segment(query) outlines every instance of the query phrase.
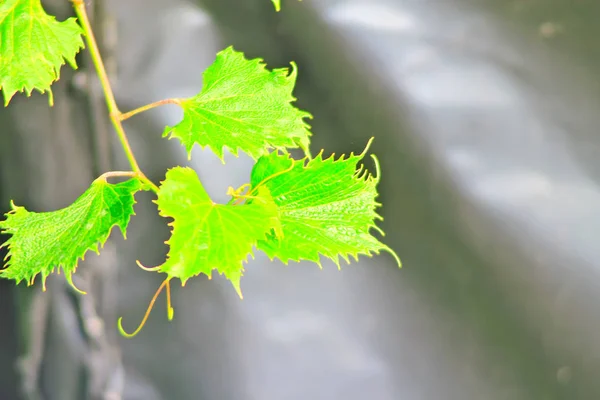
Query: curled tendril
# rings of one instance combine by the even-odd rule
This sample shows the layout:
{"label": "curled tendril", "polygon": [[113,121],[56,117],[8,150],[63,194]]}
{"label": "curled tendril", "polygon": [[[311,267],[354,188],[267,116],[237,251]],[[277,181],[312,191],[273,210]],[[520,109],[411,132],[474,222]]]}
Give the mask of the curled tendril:
{"label": "curled tendril", "polygon": [[167,282],[166,286],[167,306],[167,312],[168,320],[172,322],[174,315],[174,308],[172,307],[171,300],[171,294],[169,280],[171,278],[167,278],[166,282]]}
{"label": "curled tendril", "polygon": [[128,334],[124,329],[122,325],[122,317],[119,317],[117,322],[119,331],[124,337],[131,338],[137,335],[141,330],[147,321],[148,318],[156,300],[162,289],[166,287],[167,301],[167,315],[170,322],[173,318],[174,314],[174,310],[171,303],[170,282],[171,277],[167,277],[162,283],[159,287],[151,300],[144,316],[141,322],[134,332]]}
{"label": "curled tendril", "polygon": [[158,271],[160,268],[160,266],[151,267],[147,267],[142,264],[141,263],[139,260],[136,260],[136,263],[142,270],[152,272]]}
{"label": "curled tendril", "polygon": [[249,194],[256,194],[259,187],[263,186],[265,183],[274,178],[278,176],[286,173],[290,171],[295,167],[297,160],[290,158],[292,162],[290,166],[284,170],[278,172],[268,177],[267,177],[260,182],[254,187],[251,190]]}
{"label": "curled tendril", "polygon": [[[67,273],[65,272],[67,282],[76,292],[82,295],[86,295],[88,293],[80,289],[75,285],[73,281],[73,277],[71,273]],[[45,281],[44,282],[43,288],[44,292],[46,290]]]}
{"label": "curled tendril", "polygon": [[[255,199],[258,189],[270,180],[278,176],[288,172],[292,170],[296,164],[296,160],[291,158],[290,159],[292,162],[290,166],[284,170],[278,172],[262,180],[259,184],[254,187],[251,187],[251,184],[245,184],[236,189],[229,187],[226,194],[232,197],[228,204],[235,205],[239,205],[243,200],[248,199]],[[245,195],[244,192],[247,188],[247,192]]]}
{"label": "curled tendril", "polygon": [[251,185],[248,183],[245,184],[236,189],[232,188],[234,187],[229,187],[226,194],[235,198],[238,197],[242,196],[243,192],[248,188],[250,188]]}

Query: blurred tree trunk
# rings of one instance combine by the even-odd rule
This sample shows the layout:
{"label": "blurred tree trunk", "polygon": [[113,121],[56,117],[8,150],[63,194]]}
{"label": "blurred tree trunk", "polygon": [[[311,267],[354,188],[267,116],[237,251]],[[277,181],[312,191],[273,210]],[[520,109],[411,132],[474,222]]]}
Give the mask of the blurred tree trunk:
{"label": "blurred tree trunk", "polygon": [[[16,288],[13,282],[2,281],[2,311],[0,325],[6,327],[0,334],[4,348],[11,350],[1,352],[0,366],[15,366],[13,370],[3,371],[0,398],[15,399],[17,391],[29,399],[68,399],[101,398],[107,391],[119,389],[110,385],[121,369],[115,335],[104,327],[103,318],[114,317],[116,306],[115,294],[109,292],[116,273],[114,253],[109,242],[100,257],[90,256],[80,265],[81,271],[75,279],[77,286],[88,292],[88,296],[73,296],[73,291],[64,281],[64,276],[51,276],[48,280],[48,290],[42,293],[39,277],[33,288],[27,288],[24,282]],[[0,207],[6,213],[10,200],[33,211],[51,211],[69,205],[86,189],[94,178],[111,167],[110,134],[105,106],[92,68],[88,68],[87,53],[82,53],[78,58],[79,70],[75,71],[66,66],[61,69],[60,80],[53,85],[54,107],[49,107],[47,95],[33,94],[30,99],[19,93],[14,97],[9,107],[0,111],[0,125],[4,128],[0,137]],[[60,0],[44,1],[46,11],[61,20],[71,16],[71,3]],[[97,21],[102,19],[102,2],[96,1],[90,14]],[[102,48],[102,35],[98,35],[99,43]]]}

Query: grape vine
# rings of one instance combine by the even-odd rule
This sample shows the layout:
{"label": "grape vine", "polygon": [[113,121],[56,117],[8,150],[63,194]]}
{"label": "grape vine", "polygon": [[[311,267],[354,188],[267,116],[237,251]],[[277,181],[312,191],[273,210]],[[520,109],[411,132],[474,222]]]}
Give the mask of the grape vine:
{"label": "grape vine", "polygon": [[[51,84],[60,78],[60,70],[65,61],[76,69],[75,56],[86,44],[104,92],[109,116],[130,165],[131,171],[107,171],[92,182],[89,188],[68,207],[56,211],[34,212],[11,203],[11,209],[0,223],[0,231],[10,237],[3,245],[9,250],[0,277],[33,285],[39,274],[44,291],[46,278],[53,272],[61,269],[70,285],[79,260],[90,250],[98,252],[116,225],[125,237],[129,221],[134,214],[135,196],[141,190],[154,192],[160,216],[170,219],[171,233],[168,256],[162,265],[154,267],[139,266],[145,270],[165,274],[165,279],[155,294],[141,324],[132,334],[125,332],[119,318],[119,330],[129,338],[141,329],[159,293],[166,287],[169,320],[174,316],[170,300],[170,281],[176,277],[184,285],[187,280],[200,274],[210,277],[215,270],[230,280],[236,292],[242,297],[240,283],[248,257],[259,251],[284,262],[306,260],[319,264],[321,256],[333,260],[340,268],[340,258],[349,263],[351,258],[388,251],[400,266],[400,261],[395,252],[371,234],[372,229],[384,235],[375,223],[382,218],[377,213],[377,186],[380,174],[377,158],[372,155],[377,170],[374,176],[359,165],[370,145],[357,155],[324,158],[321,151],[314,159],[309,152],[311,131],[306,121],[312,115],[295,107],[293,93],[298,70],[296,66],[269,70],[260,59],[248,59],[232,47],[219,51],[213,64],[204,71],[201,91],[194,97],[165,99],[124,113],[117,106],[87,15],[83,0],[71,0],[77,17],[60,22],[45,12],[39,0],[4,0],[0,5],[0,85],[6,107],[18,91],[29,96],[35,90],[49,95],[49,105],[53,103]],[[174,126],[166,126],[162,136],[179,139],[190,157],[194,145],[211,149],[224,163],[224,153],[246,153],[256,161],[248,184],[228,192],[232,199],[226,204],[216,204],[211,200],[194,170],[182,167],[170,168],[159,186],[149,180],[140,168],[121,122],[163,104],[175,104],[183,109],[183,119]],[[304,158],[295,159],[287,151],[296,148],[304,152]],[[110,183],[113,178],[128,178],[120,183]],[[281,1],[271,0],[278,12]]]}

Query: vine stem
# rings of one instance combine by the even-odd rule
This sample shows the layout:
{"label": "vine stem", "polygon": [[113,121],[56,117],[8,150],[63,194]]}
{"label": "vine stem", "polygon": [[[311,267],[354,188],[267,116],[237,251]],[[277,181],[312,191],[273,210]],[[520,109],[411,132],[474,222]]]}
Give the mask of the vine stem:
{"label": "vine stem", "polygon": [[170,98],[162,100],[140,107],[128,112],[124,113],[119,113],[118,118],[122,121],[127,119],[135,115],[140,113],[162,105],[169,104],[175,104],[179,105],[183,99],[175,98]]}
{"label": "vine stem", "polygon": [[[125,133],[122,123],[122,113],[119,111],[109,79],[94,35],[85,7],[84,0],[71,0],[76,14],[82,27],[88,45],[89,51],[103,90],[110,118],[134,174],[150,187],[153,192],[158,193],[159,187],[151,181],[141,170],[134,155],[128,139]],[[129,176],[121,172],[116,172],[105,174],[104,177],[117,176]]]}
{"label": "vine stem", "polygon": [[94,34],[85,7],[84,0],[71,0],[76,14],[84,31],[84,35],[86,39],[91,57],[101,83],[111,120],[133,171],[141,173],[140,168],[134,155],[120,120],[120,112],[116,103],[115,99],[102,58],[100,54]]}

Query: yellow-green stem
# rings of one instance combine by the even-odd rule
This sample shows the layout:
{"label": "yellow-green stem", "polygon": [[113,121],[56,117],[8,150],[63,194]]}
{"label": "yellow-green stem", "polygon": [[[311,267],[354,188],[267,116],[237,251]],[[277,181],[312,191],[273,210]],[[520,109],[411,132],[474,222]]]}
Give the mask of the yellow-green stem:
{"label": "yellow-green stem", "polygon": [[156,184],[154,184],[151,180],[141,173],[140,174],[140,179],[148,185],[149,185],[151,189],[154,193],[158,194],[159,188]]}
{"label": "yellow-green stem", "polygon": [[169,104],[180,104],[181,99],[175,98],[169,98],[171,99],[166,99],[159,101],[140,107],[128,112],[124,113],[120,113],[119,117],[121,121],[125,120],[135,115],[140,113],[162,105]]}
{"label": "yellow-green stem", "polygon": [[108,77],[93,32],[85,7],[84,0],[71,0],[76,14],[84,31],[90,54],[102,86],[111,120],[133,171],[142,173],[135,158],[119,117],[120,115]]}

